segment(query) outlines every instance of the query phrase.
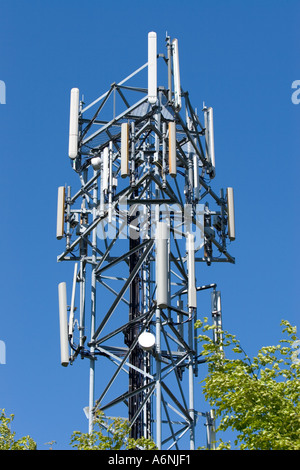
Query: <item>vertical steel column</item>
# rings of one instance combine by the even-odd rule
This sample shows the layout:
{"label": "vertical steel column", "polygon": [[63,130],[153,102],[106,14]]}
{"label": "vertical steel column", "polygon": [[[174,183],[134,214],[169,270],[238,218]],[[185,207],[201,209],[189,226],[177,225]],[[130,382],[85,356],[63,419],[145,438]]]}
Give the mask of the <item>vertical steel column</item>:
{"label": "vertical steel column", "polygon": [[193,337],[193,324],[194,308],[190,307],[189,310],[188,336],[189,340],[189,346],[190,350],[189,359],[188,369],[189,377],[189,413],[191,418],[190,431],[190,450],[195,450],[195,422],[194,399],[194,381],[193,358],[193,348],[194,344]]}
{"label": "vertical steel column", "polygon": [[206,417],[207,445],[207,449],[210,450],[215,450],[216,448],[216,441],[215,420],[215,415],[214,410],[210,410],[209,412],[206,412]]}
{"label": "vertical steel column", "polygon": [[[143,266],[141,270],[142,274],[141,278],[142,282],[141,290],[142,294],[142,313],[145,314],[149,311],[151,307],[150,300],[150,268],[149,261],[146,261]],[[151,403],[149,399],[144,406],[143,413],[143,436],[150,439],[152,437],[151,428]],[[149,352],[143,352],[143,361],[144,359],[143,368],[144,372],[148,374],[150,373],[151,365],[151,358]],[[144,376],[143,381],[143,385],[147,385],[149,382],[149,378],[146,376]],[[149,390],[145,390],[145,395]]]}
{"label": "vertical steel column", "polygon": [[[87,245],[87,240],[83,237],[82,237],[79,248],[80,254],[80,326],[79,324],[80,332],[80,347],[83,348],[85,340],[85,308],[86,298],[85,300],[86,292],[86,267]],[[81,208],[81,225],[84,230],[84,227],[88,226],[88,214],[86,211],[86,200],[87,199],[83,198]],[[86,170],[84,171],[82,177],[82,185],[86,184],[87,178]]]}
{"label": "vertical steel column", "polygon": [[[140,314],[140,273],[138,271],[130,285],[129,322],[134,321]],[[129,250],[133,250],[140,244],[139,227],[132,226],[132,222],[136,219],[135,215],[129,217]],[[129,391],[133,392],[142,386],[143,379],[142,374],[133,368],[129,368]],[[138,393],[129,398],[128,403],[128,413],[129,423],[134,418],[142,400],[142,393]],[[141,412],[132,425],[131,430],[131,436],[135,439],[143,437],[143,415]],[[132,365],[142,370],[143,368],[143,352],[136,346],[130,354],[129,360]],[[135,184],[135,146],[134,123],[132,123],[131,130],[131,149],[132,177],[131,181],[134,186]],[[133,342],[139,334],[139,323],[134,323],[129,329],[127,337],[127,344],[130,349]],[[139,260],[139,252],[135,251],[129,258],[129,277]],[[139,194],[138,187],[133,192],[133,199],[137,198]]]}
{"label": "vertical steel column", "polygon": [[[160,308],[157,308],[156,311],[155,323],[156,333],[156,353],[155,357],[156,367],[156,444],[158,449],[160,450],[162,446],[162,398],[161,375],[161,315]],[[153,221],[155,225],[156,235],[158,230],[158,225],[160,218],[159,205],[156,205],[155,210],[155,220]],[[160,107],[158,111],[154,117],[156,128],[160,131],[161,116],[160,115]],[[159,139],[157,134],[155,132],[155,150],[158,156],[159,152]],[[160,191],[159,187],[155,183],[155,198],[159,199],[160,195]],[[157,166],[155,166],[155,176],[160,179],[159,171]],[[159,103],[161,103],[162,96],[160,91],[159,96]]]}
{"label": "vertical steel column", "polygon": [[[95,271],[97,263],[97,228],[94,228],[92,235],[92,264],[91,287],[91,342],[95,332],[96,310],[96,275]],[[90,349],[91,356],[90,361],[90,372],[89,395],[89,433],[93,432],[93,412],[94,402],[95,380],[95,367],[94,346],[92,345]],[[95,220],[97,215],[98,199],[98,189],[97,180],[95,179],[93,191],[93,206],[92,211],[93,217],[93,221]],[[94,170],[94,175],[95,177],[98,171]]]}
{"label": "vertical steel column", "polygon": [[190,450],[194,450],[195,446],[195,422],[194,399],[194,354],[195,356],[194,347],[194,321],[197,305],[195,270],[195,256],[194,235],[187,233],[187,241],[188,285],[188,303],[189,311],[188,334],[189,356],[188,366],[189,376],[189,412],[191,420],[190,427]]}
{"label": "vertical steel column", "polygon": [[162,442],[162,435],[161,420],[162,422],[161,413],[161,325],[160,308],[157,308],[156,311],[156,445],[159,451],[161,450]]}
{"label": "vertical steel column", "polygon": [[[130,288],[130,299],[129,322],[135,320],[140,314],[140,292],[139,288],[140,280],[140,274],[138,272],[131,283]],[[142,384],[142,375],[136,370],[130,367],[129,372],[129,391],[131,392],[137,390]],[[129,421],[131,421],[140,405],[141,399],[141,394],[139,393],[130,398],[128,402],[129,410]],[[143,352],[136,347],[132,351],[130,357],[130,363],[139,369],[143,369]],[[131,427],[131,437],[136,439],[142,437],[143,431],[142,415],[140,414]],[[134,325],[129,327],[128,342],[128,347],[130,348],[134,340],[139,334],[139,324],[135,323]],[[129,275],[137,264],[139,256],[137,251],[130,256],[129,265]],[[130,250],[137,247],[140,243],[140,239],[135,239],[130,236],[129,244]],[[132,229],[128,230],[130,234]]]}

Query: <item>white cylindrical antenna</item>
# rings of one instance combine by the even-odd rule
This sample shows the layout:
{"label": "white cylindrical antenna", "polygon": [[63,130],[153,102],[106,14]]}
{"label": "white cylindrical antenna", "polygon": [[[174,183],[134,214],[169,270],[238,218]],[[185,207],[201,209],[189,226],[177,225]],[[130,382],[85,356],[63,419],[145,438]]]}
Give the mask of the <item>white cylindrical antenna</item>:
{"label": "white cylindrical antenna", "polygon": [[170,121],[169,124],[169,173],[172,177],[176,177],[177,172],[176,161],[176,154],[177,156],[176,147],[176,125],[175,121]]}
{"label": "white cylindrical antenna", "polygon": [[204,110],[205,126],[205,133],[206,155],[206,159],[211,163],[212,167],[211,173],[211,177],[215,177],[215,159],[214,138],[214,134],[213,113],[213,109],[212,107],[206,108],[205,106]]}
{"label": "white cylindrical antenna", "polygon": [[166,222],[158,222],[156,229],[156,292],[157,306],[160,308],[166,308],[169,303],[169,245],[168,241],[169,237],[169,230],[168,226]]}
{"label": "white cylindrical antenna", "polygon": [[235,220],[234,201],[234,197],[233,188],[228,186],[227,191],[227,205],[228,225],[228,236],[231,241],[235,240]]}
{"label": "white cylindrical antenna", "polygon": [[181,108],[181,91],[180,76],[179,59],[178,42],[177,38],[172,41],[173,51],[173,63],[174,85],[174,90],[175,108],[178,112]]}
{"label": "white cylindrical antenna", "polygon": [[79,89],[74,87],[71,91],[70,100],[70,110],[69,133],[69,157],[74,160],[77,156],[78,150],[78,145],[79,125],[78,121],[79,103]]}
{"label": "white cylindrical antenna", "polygon": [[67,310],[67,299],[66,284],[67,283],[63,282],[58,285],[59,307],[60,334],[60,339],[61,361],[61,365],[65,367],[69,364],[69,352],[68,333]]}
{"label": "white cylindrical antenna", "polygon": [[195,274],[195,254],[194,239],[194,235],[189,233],[187,236],[187,246],[188,278],[188,306],[191,307],[196,308],[197,306],[196,283]]}
{"label": "white cylindrical antenna", "polygon": [[129,176],[129,124],[127,123],[122,123],[121,126],[121,177],[124,178],[128,176]]}
{"label": "white cylindrical antenna", "polygon": [[139,346],[145,351],[150,351],[154,348],[155,344],[155,336],[150,332],[145,331],[139,336],[138,343],[139,341]]}
{"label": "white cylindrical antenna", "polygon": [[109,178],[109,147],[105,147],[103,153],[103,182],[102,189],[107,191],[108,190]]}
{"label": "white cylindrical antenna", "polygon": [[155,104],[157,100],[157,36],[155,32],[149,32],[148,35],[148,100],[150,104]]}
{"label": "white cylindrical antenna", "polygon": [[75,263],[74,270],[73,281],[72,292],[71,303],[69,321],[69,336],[72,336],[73,334],[73,326],[74,318],[75,298],[76,285],[77,275],[77,269],[78,265],[79,264]]}
{"label": "white cylindrical antenna", "polygon": [[65,201],[65,188],[66,187],[62,186],[58,188],[57,209],[57,217],[56,238],[58,239],[62,239],[64,235],[64,221]]}

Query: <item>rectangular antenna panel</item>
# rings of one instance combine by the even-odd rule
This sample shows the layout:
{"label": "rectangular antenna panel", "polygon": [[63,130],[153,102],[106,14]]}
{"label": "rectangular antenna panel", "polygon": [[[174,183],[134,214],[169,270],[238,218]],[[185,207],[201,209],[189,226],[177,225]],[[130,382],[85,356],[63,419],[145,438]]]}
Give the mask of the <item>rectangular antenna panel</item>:
{"label": "rectangular antenna panel", "polygon": [[74,268],[73,281],[72,292],[71,303],[69,321],[69,336],[72,336],[73,334],[73,324],[74,320],[75,300],[75,295],[77,276],[77,269],[78,265],[79,264],[75,263]]}
{"label": "rectangular antenna panel", "polygon": [[69,364],[69,353],[68,332],[67,309],[67,299],[66,284],[67,283],[63,282],[58,285],[59,307],[60,332],[60,338],[61,360],[61,365],[65,367]]}
{"label": "rectangular antenna panel", "polygon": [[77,156],[78,150],[78,133],[79,125],[78,121],[79,103],[79,89],[74,87],[71,91],[70,100],[70,110],[69,133],[69,157],[74,160]]}
{"label": "rectangular antenna panel", "polygon": [[228,186],[227,190],[227,206],[228,214],[227,212],[228,218],[228,236],[231,241],[235,240],[235,221],[234,200],[233,188]]}
{"label": "rectangular antenna panel", "polygon": [[215,175],[215,159],[214,138],[214,134],[213,113],[213,109],[214,108],[210,107],[209,108],[205,108],[204,119],[205,117],[205,132],[206,154],[206,159],[211,163],[213,168],[213,172],[211,176],[214,177]]}
{"label": "rectangular antenna panel", "polygon": [[155,32],[149,32],[148,35],[148,100],[150,104],[155,104],[157,100],[157,36]]}
{"label": "rectangular antenna panel", "polygon": [[156,292],[157,306],[161,308],[166,308],[169,303],[169,238],[169,228],[166,222],[158,222],[156,229]]}
{"label": "rectangular antenna panel", "polygon": [[193,155],[193,161],[194,179],[194,184],[195,198],[198,199],[199,199],[199,167],[198,156],[195,152]]}
{"label": "rectangular antenna panel", "polygon": [[212,312],[217,312],[220,316],[221,314],[221,293],[222,292],[213,290],[211,294],[211,304]]}
{"label": "rectangular antenna panel", "polygon": [[57,209],[57,219],[56,234],[56,238],[58,239],[62,239],[64,235],[64,220],[65,200],[65,188],[66,187],[62,186],[58,188]]}
{"label": "rectangular antenna panel", "polygon": [[127,123],[122,123],[121,126],[121,175],[123,179],[129,175],[129,124]]}
{"label": "rectangular antenna panel", "polygon": [[108,190],[109,180],[109,148],[107,147],[105,147],[103,151],[103,159],[102,178],[102,190]]}
{"label": "rectangular antenna panel", "polygon": [[177,172],[176,163],[176,124],[174,121],[170,121],[172,122],[169,122],[169,173],[172,177],[176,177]]}
{"label": "rectangular antenna panel", "polygon": [[181,108],[181,90],[180,77],[179,56],[178,45],[178,41],[179,40],[175,39],[172,41],[173,51],[173,64],[174,86],[174,91],[175,107],[178,112]]}

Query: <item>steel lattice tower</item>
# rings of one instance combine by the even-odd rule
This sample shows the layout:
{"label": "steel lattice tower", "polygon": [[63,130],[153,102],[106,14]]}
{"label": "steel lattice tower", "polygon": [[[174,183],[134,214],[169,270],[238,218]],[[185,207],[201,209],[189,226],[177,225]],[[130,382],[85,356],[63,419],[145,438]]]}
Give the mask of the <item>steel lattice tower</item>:
{"label": "steel lattice tower", "polygon": [[[65,239],[66,245],[58,260],[74,262],[72,293],[68,306],[66,282],[59,283],[61,362],[65,367],[78,357],[87,358],[90,364],[89,431],[93,430],[93,417],[96,410],[118,409],[116,416],[121,416],[123,407],[130,424],[132,437],[153,437],[158,448],[180,449],[180,438],[188,433],[191,450],[195,445],[195,427],[200,415],[206,418],[208,431],[213,429],[213,414],[197,411],[194,395],[194,379],[198,374],[198,366],[203,360],[198,352],[194,330],[199,292],[210,290],[212,297],[212,318],[217,327],[221,329],[221,313],[220,294],[215,284],[201,285],[197,267],[199,263],[210,265],[215,262],[235,263],[226,246],[235,239],[233,189],[229,188],[218,195],[210,187],[215,174],[215,164],[212,108],[204,106],[202,123],[180,83],[178,44],[177,39],[166,38],[166,55],[157,53],[157,33],[148,33],[148,61],[120,83],[113,83],[107,91],[87,106],[80,98],[78,88],[71,89],[69,153],[72,168],[78,175],[78,187],[73,195],[70,186],[58,188],[57,239]],[[158,67],[161,63],[164,85],[158,85]],[[95,367],[100,369],[100,386],[95,386]],[[146,89],[131,83],[145,81],[144,73],[148,73]],[[219,340],[217,328],[214,339]],[[208,432],[208,446],[212,439]]]}

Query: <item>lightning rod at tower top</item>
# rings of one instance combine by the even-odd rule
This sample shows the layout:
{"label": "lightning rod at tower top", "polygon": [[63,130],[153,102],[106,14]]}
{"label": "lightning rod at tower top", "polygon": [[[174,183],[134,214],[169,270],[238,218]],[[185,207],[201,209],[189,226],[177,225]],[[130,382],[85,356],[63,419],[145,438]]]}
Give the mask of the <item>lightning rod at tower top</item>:
{"label": "lightning rod at tower top", "polygon": [[69,142],[68,156],[72,169],[78,176],[78,184],[74,190],[68,185],[58,187],[56,237],[64,247],[57,261],[71,262],[70,282],[60,282],[58,286],[61,364],[65,367],[74,363],[78,357],[87,359],[89,366],[89,400],[87,411],[90,433],[93,429],[93,421],[97,410],[128,419],[131,437],[136,439],[141,437],[152,438],[158,449],[181,449],[183,445],[195,450],[199,433],[195,430],[201,421],[206,423],[208,448],[213,448],[214,434],[213,410],[203,411],[199,409],[199,393],[194,388],[203,359],[198,349],[194,326],[199,316],[198,305],[204,305],[204,296],[211,295],[211,318],[215,325],[214,341],[219,341],[222,327],[221,294],[216,285],[204,283],[205,267],[218,262],[236,262],[229,249],[235,236],[234,197],[232,186],[215,192],[211,186],[216,174],[214,138],[213,108],[204,106],[199,117],[181,83],[178,40],[166,36],[166,53],[157,53],[157,34],[151,31],[148,35],[148,61],[121,81],[113,85],[87,106],[81,99],[79,88],[72,88],[70,98]]}

